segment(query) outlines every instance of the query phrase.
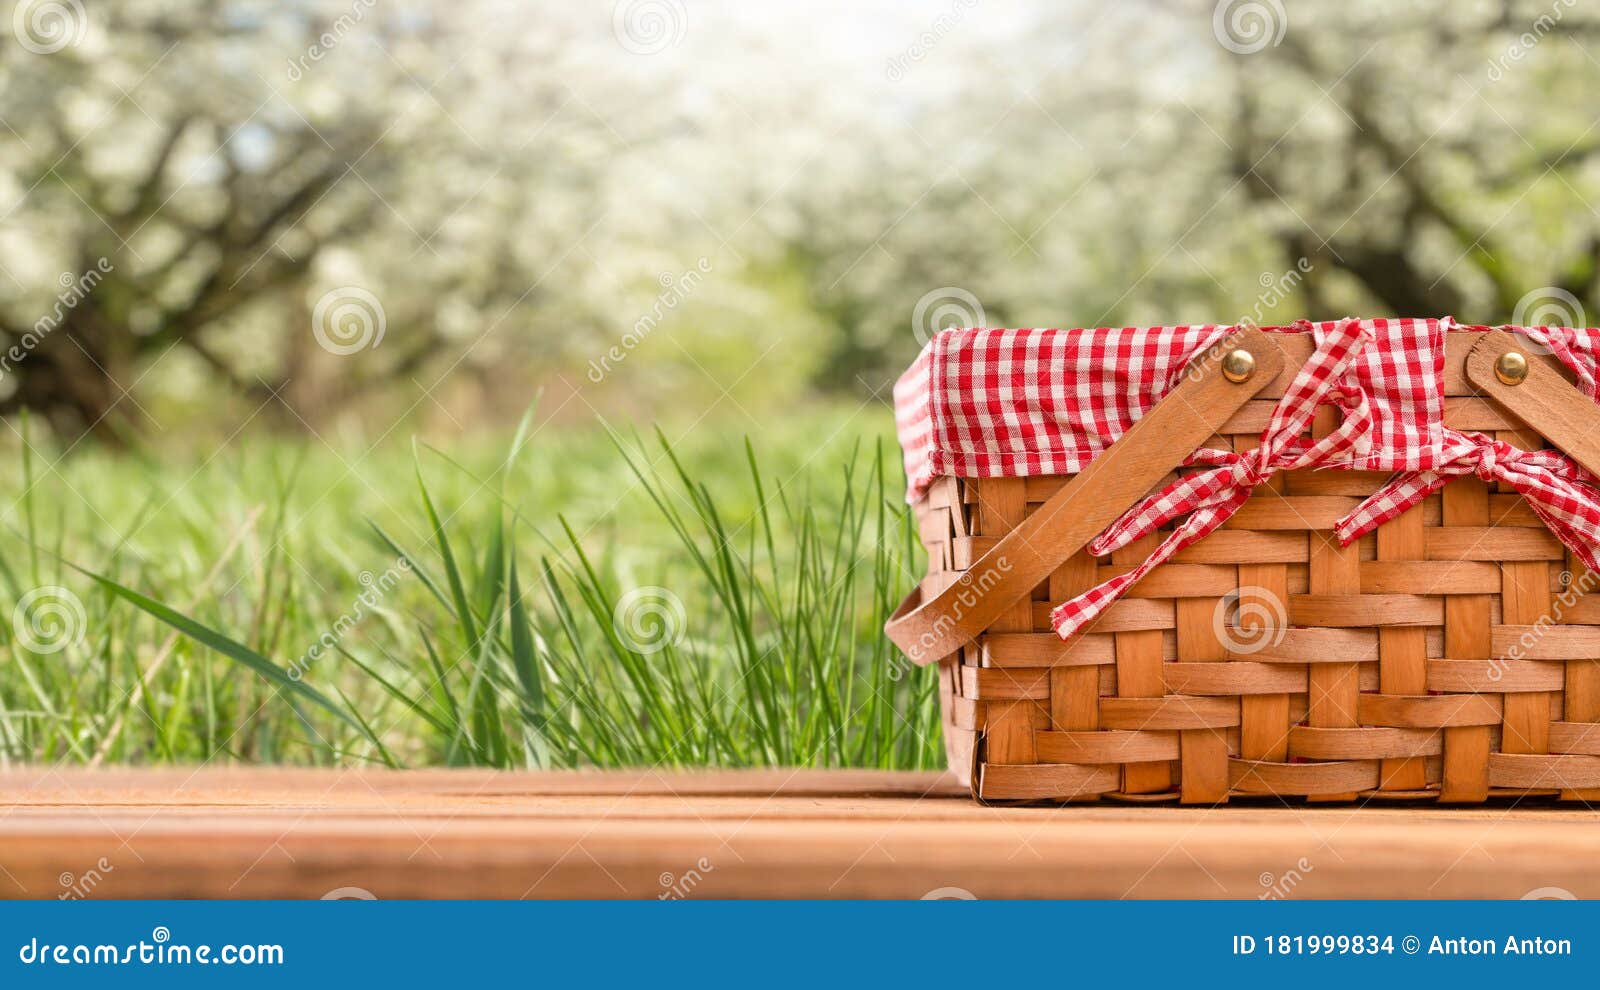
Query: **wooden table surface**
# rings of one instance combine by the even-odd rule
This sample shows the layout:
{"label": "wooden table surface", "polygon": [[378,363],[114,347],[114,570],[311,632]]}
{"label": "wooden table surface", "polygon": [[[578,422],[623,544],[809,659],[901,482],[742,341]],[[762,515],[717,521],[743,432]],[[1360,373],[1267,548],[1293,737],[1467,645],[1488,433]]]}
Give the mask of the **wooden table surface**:
{"label": "wooden table surface", "polygon": [[268,769],[79,770],[24,767],[0,772],[0,894],[12,897],[480,898],[833,897],[1327,898],[1600,897],[1600,812],[1550,806],[1477,808],[1232,806],[1213,809],[1103,804],[1063,807],[978,807],[943,775],[865,771],[627,772],[530,773]]}

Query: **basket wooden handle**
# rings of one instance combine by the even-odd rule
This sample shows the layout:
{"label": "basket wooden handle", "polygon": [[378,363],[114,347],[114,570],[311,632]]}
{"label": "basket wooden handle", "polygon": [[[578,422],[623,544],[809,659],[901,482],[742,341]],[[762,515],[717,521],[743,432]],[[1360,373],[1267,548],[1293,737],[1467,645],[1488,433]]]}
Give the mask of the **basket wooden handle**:
{"label": "basket wooden handle", "polygon": [[[1526,342],[1506,331],[1491,331],[1473,347],[1466,362],[1466,374],[1470,382],[1591,473],[1600,476],[1600,406],[1583,394],[1563,377],[1556,362],[1535,357]],[[1502,379],[1497,367],[1503,355],[1514,352],[1524,358],[1526,375],[1519,381]]]}
{"label": "basket wooden handle", "polygon": [[[914,589],[885,625],[885,631],[914,664],[924,665],[954,653],[1030,592],[1178,466],[1194,450],[1212,436],[1247,401],[1281,374],[1285,360],[1281,348],[1259,329],[1245,327],[1192,361],[1181,382],[1085,469],[981,557],[959,579],[931,600],[923,602],[920,589]],[[1224,357],[1238,349],[1254,358],[1254,368],[1242,382],[1231,381],[1220,368]]]}

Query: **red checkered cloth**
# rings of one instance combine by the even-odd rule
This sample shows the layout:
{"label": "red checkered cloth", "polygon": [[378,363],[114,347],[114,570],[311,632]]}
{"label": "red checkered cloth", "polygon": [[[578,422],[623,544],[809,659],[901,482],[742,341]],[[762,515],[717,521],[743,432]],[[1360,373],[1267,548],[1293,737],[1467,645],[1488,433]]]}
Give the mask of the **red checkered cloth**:
{"label": "red checkered cloth", "polygon": [[[1573,371],[1579,388],[1592,399],[1600,400],[1600,331],[1592,328],[1546,327],[1505,327],[1532,339]],[[1497,329],[1485,326],[1467,326],[1459,329],[1478,331]]]}
{"label": "red checkered cloth", "polygon": [[[908,501],[918,501],[936,477],[1010,477],[1078,473],[1176,385],[1189,361],[1224,336],[1231,327],[1216,325],[1118,329],[968,329],[943,331],[934,337],[894,388],[897,422],[909,486]],[[1447,319],[1361,320],[1376,342],[1350,368],[1351,382],[1368,396],[1374,419],[1371,441],[1361,459],[1342,466],[1378,470],[1417,470],[1433,465],[1442,447],[1442,372]],[[1263,328],[1278,333],[1312,333],[1320,341],[1350,321]]]}
{"label": "red checkered cloth", "polygon": [[1525,451],[1480,433],[1446,430],[1446,458],[1436,469],[1397,476],[1348,515],[1337,521],[1335,531],[1346,546],[1364,533],[1410,509],[1454,477],[1475,473],[1486,482],[1506,482],[1523,496],[1540,520],[1593,571],[1600,574],[1600,491],[1592,475],[1554,451]]}
{"label": "red checkered cloth", "polygon": [[[1317,349],[1280,399],[1257,449],[1242,453],[1201,449],[1190,454],[1185,465],[1209,468],[1182,476],[1131,509],[1088,545],[1097,556],[1125,546],[1180,519],[1148,561],[1056,608],[1051,619],[1062,637],[1082,628],[1154,567],[1221,525],[1245,500],[1255,486],[1278,470],[1312,467],[1404,472],[1338,524],[1339,537],[1347,543],[1408,508],[1453,476],[1472,472],[1509,483],[1524,495],[1549,528],[1593,568],[1600,539],[1600,496],[1587,474],[1556,453],[1519,451],[1479,435],[1458,433],[1443,426],[1443,371],[1446,332],[1463,328],[1446,319],[1348,320],[1263,328],[1277,333],[1310,333]],[[908,500],[915,502],[938,476],[997,477],[1078,473],[1176,385],[1189,361],[1223,337],[1231,327],[1202,325],[1152,328],[1097,329],[950,330],[937,334],[895,387],[896,414],[909,482]],[[1545,328],[1507,328],[1524,334],[1572,368],[1586,394],[1600,396],[1600,330]],[[1342,409],[1341,426],[1315,442],[1303,435],[1317,407],[1326,403]]]}
{"label": "red checkered cloth", "polygon": [[[1242,454],[1202,448],[1185,463],[1213,463],[1221,466],[1180,477],[1124,514],[1087,547],[1093,555],[1105,554],[1132,543],[1178,517],[1185,517],[1141,564],[1057,607],[1052,613],[1052,625],[1064,638],[1093,619],[1128,589],[1177,552],[1214,531],[1242,505],[1254,488],[1277,471],[1349,460],[1364,453],[1374,424],[1370,401],[1345,375],[1372,338],[1372,330],[1352,319],[1324,337],[1316,351],[1292,381],[1273,413],[1258,447]],[[1341,406],[1346,414],[1338,430],[1315,442],[1301,435],[1309,428],[1312,416],[1325,399]]]}

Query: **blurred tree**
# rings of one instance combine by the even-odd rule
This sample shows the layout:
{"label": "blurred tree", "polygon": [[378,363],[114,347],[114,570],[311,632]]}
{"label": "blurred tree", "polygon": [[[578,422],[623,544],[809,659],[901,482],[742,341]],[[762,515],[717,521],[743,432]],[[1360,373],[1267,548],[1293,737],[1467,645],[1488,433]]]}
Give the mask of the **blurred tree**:
{"label": "blurred tree", "polygon": [[[1600,142],[1590,96],[1600,82],[1600,17],[1569,0],[1292,5],[1266,0],[1145,0],[1135,4],[1040,7],[1027,16],[1028,30],[907,71],[908,85],[951,72],[970,83],[953,100],[922,104],[878,146],[887,163],[854,171],[834,213],[823,207],[790,248],[797,264],[818,269],[817,306],[840,324],[838,386],[895,373],[916,349],[910,334],[884,334],[884,325],[906,326],[920,294],[955,285],[970,291],[991,325],[1087,325],[1288,320],[1346,315],[1453,315],[1465,322],[1588,323],[1600,304]],[[898,165],[894,151],[910,146],[925,167]]]}
{"label": "blurred tree", "polygon": [[[13,131],[4,162],[17,198],[8,208],[9,246],[33,255],[22,267],[36,276],[53,268],[71,273],[104,273],[96,285],[57,304],[41,306],[36,292],[16,298],[0,324],[21,356],[7,369],[12,382],[0,409],[34,408],[59,422],[108,434],[138,407],[122,401],[146,359],[178,346],[203,361],[230,389],[262,399],[281,387],[304,358],[309,335],[286,334],[284,359],[267,374],[254,374],[217,344],[218,329],[258,305],[295,300],[324,249],[373,229],[384,202],[362,186],[388,187],[398,160],[381,153],[366,159],[355,182],[352,165],[384,138],[386,117],[379,106],[342,105],[335,126],[316,126],[275,91],[291,85],[281,66],[251,52],[245,38],[267,26],[246,8],[213,3],[182,9],[125,5],[97,8],[87,24],[63,7],[55,29],[81,37],[59,51],[24,54],[8,48],[3,68],[3,117]],[[304,52],[327,24],[308,18],[299,23]]]}
{"label": "blurred tree", "polygon": [[[87,428],[112,439],[142,407],[128,393],[156,363],[196,361],[222,390],[289,424],[314,422],[378,385],[414,380],[431,363],[469,373],[503,358],[507,342],[476,348],[486,330],[553,294],[534,274],[571,246],[571,238],[540,240],[540,230],[592,224],[594,173],[580,162],[618,140],[602,116],[557,113],[573,99],[560,79],[561,24],[497,39],[492,19],[461,8],[448,18],[430,4],[363,0],[287,4],[208,0],[204,3],[122,2],[83,10],[59,3],[23,27],[34,32],[34,50],[7,45],[0,63],[0,116],[10,133],[0,150],[0,268],[16,285],[1,307],[0,413],[37,409],[72,435]],[[573,206],[540,210],[535,194],[557,188]]]}
{"label": "blurred tree", "polygon": [[[539,378],[579,409],[609,405],[639,416],[793,400],[796,387],[877,395],[933,330],[960,323],[1050,326],[1451,314],[1467,321],[1587,322],[1600,290],[1600,137],[1591,118],[1600,21],[1568,0],[1307,4],[1257,0],[1139,0],[1130,4],[918,5],[842,0],[804,8],[705,0],[694,5],[412,0],[117,0],[93,6],[20,0],[0,70],[0,409],[38,408],[66,428],[115,432],[120,418],[189,390],[207,414],[220,394],[300,426],[355,408],[492,415],[523,407]],[[64,11],[59,33],[31,14]],[[599,383],[587,371],[619,347]]]}
{"label": "blurred tree", "polygon": [[1600,66],[1587,49],[1600,35],[1600,20],[1566,0],[1443,6],[1341,17],[1336,25],[1308,8],[1304,20],[1290,23],[1279,44],[1227,60],[1233,111],[1221,126],[1231,146],[1227,171],[1265,219],[1286,260],[1307,258],[1311,269],[1305,283],[1309,309],[1330,314],[1340,305],[1400,315],[1453,314],[1467,322],[1580,322],[1600,305],[1600,214],[1592,207],[1600,145],[1586,97],[1600,81]]}

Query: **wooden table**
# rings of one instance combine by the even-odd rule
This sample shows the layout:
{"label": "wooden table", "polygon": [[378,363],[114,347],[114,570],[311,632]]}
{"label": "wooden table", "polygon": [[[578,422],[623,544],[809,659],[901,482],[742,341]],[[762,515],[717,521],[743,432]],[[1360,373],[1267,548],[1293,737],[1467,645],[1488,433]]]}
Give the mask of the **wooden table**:
{"label": "wooden table", "polygon": [[976,806],[943,775],[850,771],[496,773],[492,772],[259,769],[94,770],[22,768],[0,771],[0,894],[16,897],[480,898],[825,897],[1317,898],[1340,897],[1426,898],[1556,896],[1600,897],[1600,812],[1559,808],[1229,807],[1211,809],[1103,804],[1062,808]]}

